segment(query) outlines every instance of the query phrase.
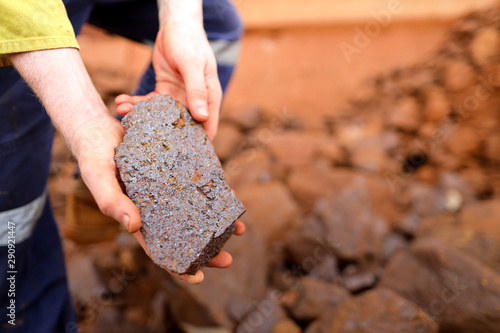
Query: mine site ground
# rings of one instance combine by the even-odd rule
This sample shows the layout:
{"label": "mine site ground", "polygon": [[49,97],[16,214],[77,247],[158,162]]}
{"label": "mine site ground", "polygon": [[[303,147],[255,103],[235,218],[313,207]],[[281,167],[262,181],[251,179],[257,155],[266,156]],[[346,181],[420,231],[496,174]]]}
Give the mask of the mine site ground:
{"label": "mine site ground", "polygon": [[[212,327],[211,332],[363,332],[497,332],[500,325],[500,83],[500,9],[494,7],[463,18],[395,20],[369,37],[366,20],[322,25],[302,24],[264,28],[255,23],[243,37],[241,58],[224,102],[219,133],[214,143],[229,182],[248,210],[242,219],[247,225],[247,234],[230,240],[225,248],[233,255],[234,264],[227,270],[205,270],[206,280],[200,287],[178,282],[152,264],[131,236],[121,232],[113,240],[85,246],[64,237],[69,283],[82,332],[202,332],[199,327]],[[131,92],[149,61],[150,49],[86,25],[79,37],[82,55],[93,80],[112,113],[116,94]],[[76,164],[61,138],[56,135],[49,187],[51,199],[59,226],[64,231],[66,201]],[[351,45],[356,51],[346,53],[343,43]]]}

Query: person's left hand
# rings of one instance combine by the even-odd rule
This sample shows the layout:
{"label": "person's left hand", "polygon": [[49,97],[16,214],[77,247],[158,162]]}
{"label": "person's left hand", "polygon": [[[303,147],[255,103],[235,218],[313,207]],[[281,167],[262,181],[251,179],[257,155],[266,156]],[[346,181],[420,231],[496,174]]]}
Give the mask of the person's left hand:
{"label": "person's left hand", "polygon": [[117,112],[122,115],[128,113],[137,102],[148,98],[154,93],[168,94],[187,106],[194,118],[202,123],[211,141],[216,134],[222,97],[222,91],[218,77],[215,56],[209,44],[202,24],[196,22],[190,23],[184,22],[168,24],[161,28],[158,34],[153,52],[153,65],[156,76],[156,86],[154,91],[145,96],[131,96],[124,94],[118,96],[115,100],[118,106]]}

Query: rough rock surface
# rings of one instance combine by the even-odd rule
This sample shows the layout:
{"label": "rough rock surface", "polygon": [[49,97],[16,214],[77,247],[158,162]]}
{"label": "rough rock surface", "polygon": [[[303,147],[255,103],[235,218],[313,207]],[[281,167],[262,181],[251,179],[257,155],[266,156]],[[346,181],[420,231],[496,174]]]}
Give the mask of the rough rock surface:
{"label": "rough rock surface", "polygon": [[438,332],[436,323],[423,312],[413,303],[406,300],[392,291],[384,288],[378,288],[355,298],[348,299],[337,307],[329,311],[325,312],[321,319],[311,325],[305,333],[362,333],[366,332],[375,333],[412,333],[416,332],[427,333],[434,333]]}
{"label": "rough rock surface", "polygon": [[349,297],[349,292],[337,284],[329,283],[316,279],[308,277],[303,277],[298,282],[296,289],[288,291],[283,295],[283,303],[286,309],[289,310],[294,318],[301,321],[310,321],[319,317],[323,312],[333,308]]}
{"label": "rough rock surface", "polygon": [[401,252],[394,256],[386,268],[381,282],[382,286],[392,289],[405,298],[415,303],[439,324],[440,329],[444,332],[465,332],[469,333],[480,332],[497,332],[500,325],[500,276],[488,267],[460,251],[441,243],[434,239],[423,238],[416,241],[411,247],[410,252]]}
{"label": "rough rock surface", "polygon": [[140,210],[142,221],[141,231],[154,262],[172,272],[192,274],[207,264],[210,259],[214,257],[233,232],[235,227],[234,223],[246,210],[226,183],[220,163],[208,138],[199,124],[191,116],[187,109],[170,97],[157,94],[147,101],[138,103],[122,120],[126,133],[122,143],[117,147],[115,160],[128,195]]}

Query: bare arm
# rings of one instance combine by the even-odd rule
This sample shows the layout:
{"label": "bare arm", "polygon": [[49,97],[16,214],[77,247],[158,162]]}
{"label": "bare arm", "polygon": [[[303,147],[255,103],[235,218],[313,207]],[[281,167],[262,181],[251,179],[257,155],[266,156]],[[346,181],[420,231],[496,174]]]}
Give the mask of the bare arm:
{"label": "bare arm", "polygon": [[[116,176],[116,166],[114,160],[114,149],[122,141],[124,130],[119,121],[110,116],[102,100],[94,87],[77,50],[70,48],[57,49],[10,54],[9,59],[38,96],[45,107],[54,124],[66,141],[78,161],[82,176],[102,212],[120,222],[128,231],[133,234],[147,253],[147,249],[143,237],[139,230],[141,223],[140,215],[135,205],[122,191]],[[222,268],[230,265],[233,259],[227,252],[222,251],[210,262],[209,266]],[[194,285],[203,281],[203,274],[200,270],[195,276],[181,275],[173,275]],[[239,221],[235,234],[242,234],[245,228]]]}
{"label": "bare arm", "polygon": [[116,178],[114,159],[114,149],[121,141],[123,134],[123,129],[117,120],[110,116],[102,100],[94,87],[77,50],[70,48],[57,49],[11,54],[9,58],[16,68],[40,99],[56,127],[65,139],[79,163],[84,180],[94,196],[101,210],[106,214],[123,224],[129,232],[136,232],[140,226],[140,216],[134,204],[123,194]]}

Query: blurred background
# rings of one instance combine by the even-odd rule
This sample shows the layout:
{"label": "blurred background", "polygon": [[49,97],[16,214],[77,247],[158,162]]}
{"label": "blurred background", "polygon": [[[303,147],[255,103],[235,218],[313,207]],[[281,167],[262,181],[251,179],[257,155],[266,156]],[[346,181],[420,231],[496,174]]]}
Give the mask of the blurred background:
{"label": "blurred background", "polygon": [[[63,237],[71,291],[82,332],[370,332],[500,332],[500,8],[497,1],[447,0],[234,0],[246,24],[240,59],[223,105],[219,133],[214,142],[228,180],[248,210],[242,219],[249,229],[243,237],[232,238],[224,248],[233,255],[234,264],[226,270],[204,269],[206,280],[199,287],[178,282],[153,264],[131,236],[115,227],[79,230],[64,217],[69,195],[75,191],[71,178],[76,164],[60,136],[55,139],[50,185],[51,199]],[[84,63],[110,111],[115,111],[114,97],[122,93],[131,93],[150,60],[150,48],[86,25],[78,38]],[[80,213],[91,224],[100,218],[90,201],[77,204]]]}

